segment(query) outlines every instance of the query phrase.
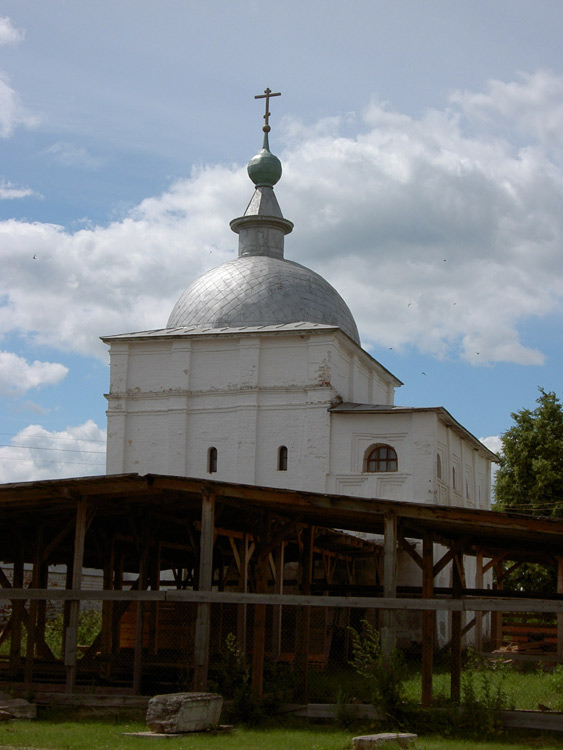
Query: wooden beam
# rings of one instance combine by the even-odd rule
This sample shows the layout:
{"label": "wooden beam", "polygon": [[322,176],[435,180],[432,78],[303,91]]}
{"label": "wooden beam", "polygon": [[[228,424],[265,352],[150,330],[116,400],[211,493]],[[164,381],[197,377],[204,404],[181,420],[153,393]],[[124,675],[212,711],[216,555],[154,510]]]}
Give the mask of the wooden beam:
{"label": "wooden beam", "polygon": [[487,572],[494,567],[506,557],[508,553],[507,551],[503,551],[492,558],[488,563],[484,565],[483,569],[483,573]]}
{"label": "wooden beam", "polygon": [[458,552],[464,547],[468,540],[464,539],[458,540],[455,544],[451,545],[447,552],[443,556],[434,566],[434,576],[436,576],[445,568],[447,564],[452,561]]}
{"label": "wooden beam", "polygon": [[416,550],[415,546],[406,540],[404,536],[400,531],[399,536],[399,544],[401,549],[406,552],[417,565],[421,569],[423,569],[423,559],[420,555]]}
{"label": "wooden beam", "polygon": [[[201,509],[201,523],[198,591],[211,591],[212,587],[213,563],[213,549],[215,514],[215,495],[210,492],[202,492]],[[198,607],[195,632],[194,649],[194,670],[193,689],[197,692],[205,691],[207,687],[207,679],[209,663],[209,648],[211,607],[210,603],[200,603]]]}

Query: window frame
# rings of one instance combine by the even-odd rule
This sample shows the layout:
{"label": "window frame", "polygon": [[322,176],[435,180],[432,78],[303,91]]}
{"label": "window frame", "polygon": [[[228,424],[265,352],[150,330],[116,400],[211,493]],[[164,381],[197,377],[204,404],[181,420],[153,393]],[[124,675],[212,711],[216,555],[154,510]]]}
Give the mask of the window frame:
{"label": "window frame", "polygon": [[217,448],[213,446],[208,448],[207,461],[207,473],[210,474],[217,473],[217,469],[218,455]]}
{"label": "window frame", "polygon": [[288,471],[288,450],[287,446],[281,445],[278,449],[278,454],[277,471]]}
{"label": "window frame", "polygon": [[[366,451],[364,455],[363,468],[363,473],[394,473],[398,471],[398,455],[396,449],[392,446],[386,443],[378,443],[370,446]],[[390,468],[389,464],[394,464],[394,468]]]}

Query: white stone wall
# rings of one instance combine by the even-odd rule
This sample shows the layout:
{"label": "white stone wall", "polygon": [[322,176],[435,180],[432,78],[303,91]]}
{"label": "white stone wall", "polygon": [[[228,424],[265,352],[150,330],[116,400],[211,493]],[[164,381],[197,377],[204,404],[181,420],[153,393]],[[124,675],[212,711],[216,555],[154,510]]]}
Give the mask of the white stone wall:
{"label": "white stone wall", "polygon": [[[217,448],[217,471],[213,478],[236,482],[325,492],[329,470],[331,425],[329,407],[342,400],[365,400],[370,394],[391,404],[396,380],[341,332],[301,333],[277,334],[200,335],[142,339],[132,336],[112,343],[110,392],[108,398],[108,473],[160,473],[201,477],[208,476],[208,449]],[[278,471],[278,449],[283,445],[288,449],[288,471]]]}

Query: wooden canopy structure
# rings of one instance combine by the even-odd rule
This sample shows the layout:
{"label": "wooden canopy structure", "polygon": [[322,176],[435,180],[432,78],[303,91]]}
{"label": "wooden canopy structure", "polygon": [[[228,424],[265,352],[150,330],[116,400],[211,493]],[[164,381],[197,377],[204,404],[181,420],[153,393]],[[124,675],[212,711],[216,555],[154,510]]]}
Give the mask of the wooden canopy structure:
{"label": "wooden canopy structure", "polygon": [[[516,514],[268,488],[183,477],[129,474],[1,485],[0,490],[1,598],[11,604],[0,638],[10,644],[9,652],[0,667],[0,680],[22,680],[30,686],[58,668],[70,693],[75,690],[79,672],[88,669],[110,684],[118,673],[123,651],[130,653],[131,690],[139,693],[152,664],[162,660],[171,640],[184,643],[182,654],[193,689],[205,688],[211,653],[220,646],[222,624],[227,612],[241,645],[252,657],[252,684],[260,694],[265,654],[282,659],[290,643],[291,658],[304,676],[313,658],[328,658],[326,608],[373,608],[382,613],[378,626],[386,628],[389,643],[394,643],[394,611],[422,610],[423,703],[431,699],[436,610],[451,610],[452,696],[459,697],[463,611],[472,611],[474,628],[479,639],[482,613],[513,610],[557,612],[560,657],[563,651],[563,596],[554,595],[551,600],[504,598],[500,589],[508,560],[515,566],[524,561],[558,564],[560,592],[563,588],[563,520],[530,517]],[[80,602],[101,601],[102,629],[81,659],[77,639]],[[47,601],[64,602],[63,657],[57,660],[46,643]],[[420,567],[420,586],[397,587],[397,557],[401,549]],[[463,560],[467,554],[477,558],[477,580],[473,587],[465,582]],[[100,586],[93,591],[82,588],[84,568],[100,570]],[[451,588],[435,589],[434,578],[447,565],[452,565]],[[184,621],[165,629],[163,623],[171,607],[184,607]],[[53,566],[64,566],[65,588],[54,589],[48,578]],[[491,568],[496,569],[499,590],[483,589],[483,576]],[[436,543],[447,551],[435,560]],[[322,636],[313,644],[316,626]],[[365,576],[367,562],[374,574]],[[379,541],[365,535],[381,535]]]}

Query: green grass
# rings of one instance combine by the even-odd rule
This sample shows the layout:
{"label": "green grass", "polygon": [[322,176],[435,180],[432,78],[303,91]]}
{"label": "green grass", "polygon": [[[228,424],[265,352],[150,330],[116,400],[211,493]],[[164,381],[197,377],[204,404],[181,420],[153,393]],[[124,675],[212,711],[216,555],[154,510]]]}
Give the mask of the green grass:
{"label": "green grass", "polygon": [[[181,737],[159,741],[126,736],[122,733],[144,731],[145,727],[142,722],[96,721],[82,719],[74,721],[49,721],[45,720],[10,722],[0,725],[0,750],[15,748],[22,750],[58,750],[132,750],[156,747],[162,747],[166,750],[351,750],[353,736],[377,731],[372,728],[363,727],[347,730],[326,726],[271,727],[254,729],[238,728],[229,735],[192,734]],[[563,737],[532,736],[503,736],[498,739],[480,742],[473,739],[464,740],[427,736],[419,738],[415,750],[528,750],[535,748],[546,750],[563,749]]]}
{"label": "green grass", "polygon": [[[540,672],[534,667],[527,669],[513,667],[489,668],[485,666],[480,668],[466,669],[462,670],[462,682],[471,673],[478,689],[484,678],[495,688],[500,681],[503,693],[506,697],[506,708],[538,710],[539,705],[555,710],[563,710],[563,673],[559,684],[555,684],[549,673]],[[319,672],[311,671],[309,679],[310,702],[336,703],[339,699],[344,702],[369,701],[369,692],[365,682],[350,667]],[[433,693],[438,704],[442,705],[450,697],[450,673],[445,667],[435,670],[433,678]],[[410,702],[419,703],[421,696],[421,676],[419,670],[411,670],[405,683],[405,696]]]}

